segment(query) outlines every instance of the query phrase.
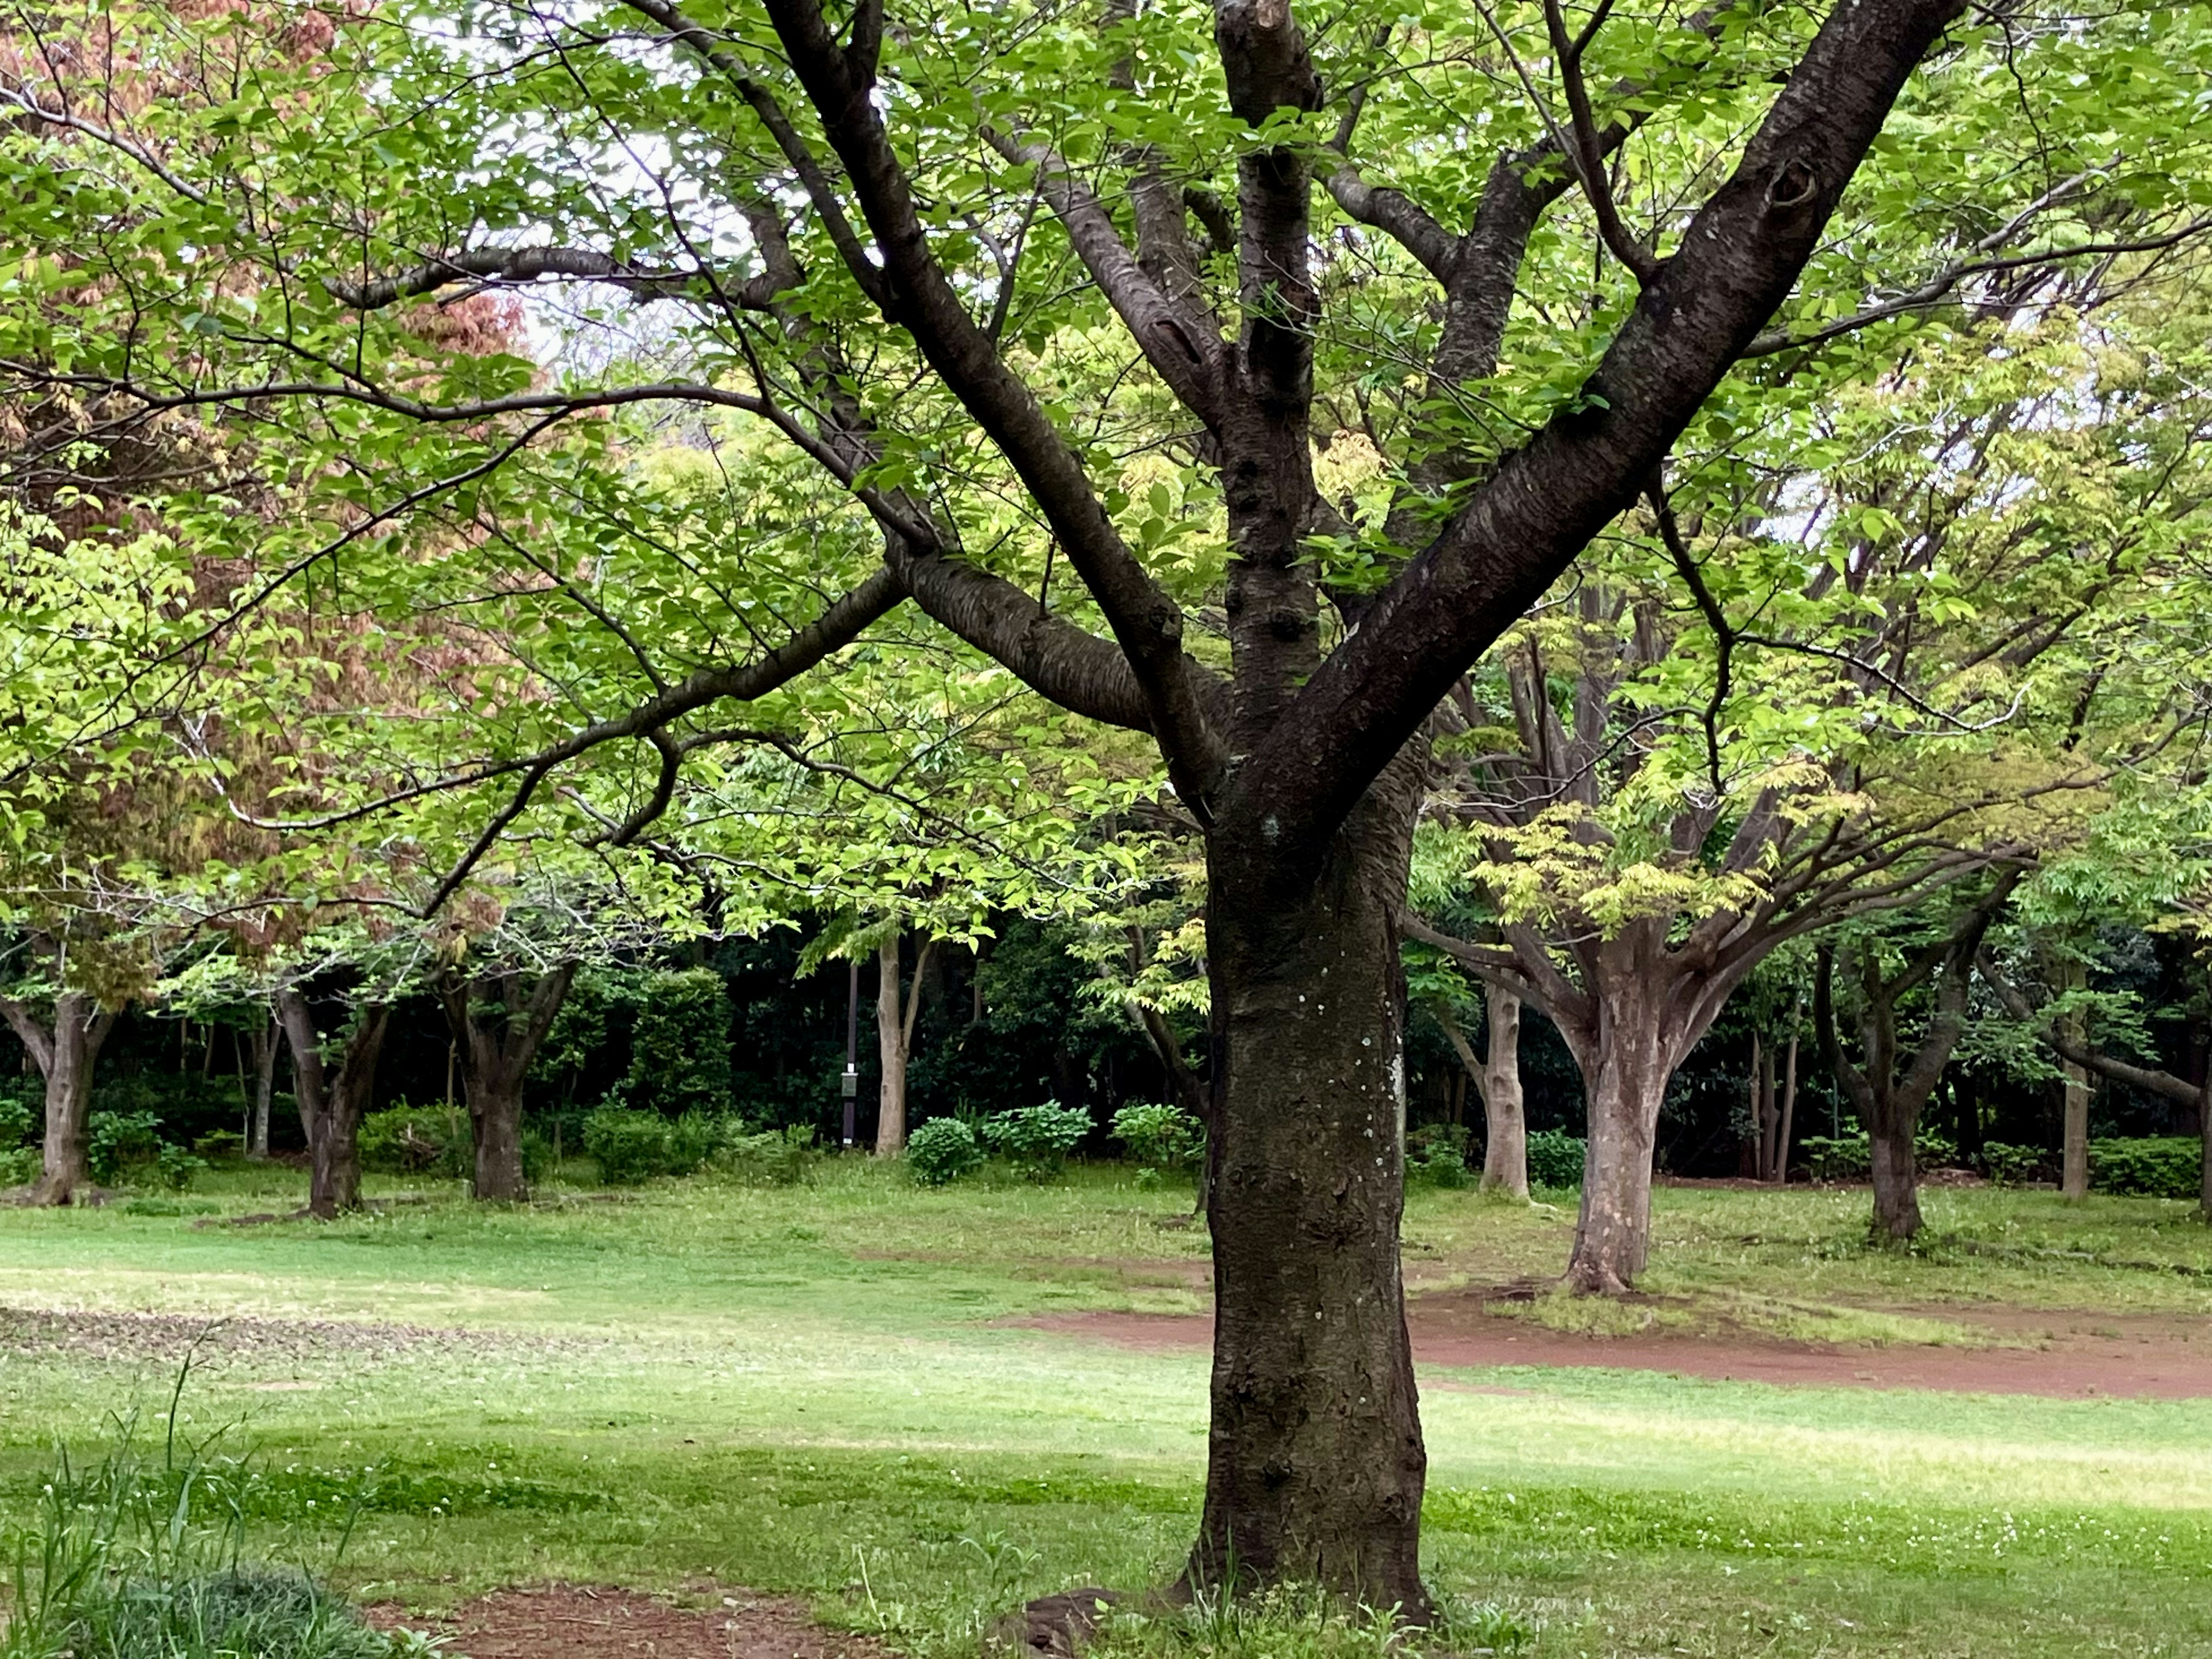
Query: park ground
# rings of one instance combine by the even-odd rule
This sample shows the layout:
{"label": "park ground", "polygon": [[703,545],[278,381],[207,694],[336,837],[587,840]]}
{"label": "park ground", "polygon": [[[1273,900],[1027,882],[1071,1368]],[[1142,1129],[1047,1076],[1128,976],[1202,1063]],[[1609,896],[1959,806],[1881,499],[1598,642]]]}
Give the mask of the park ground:
{"label": "park ground", "polygon": [[[27,1522],[61,1443],[97,1455],[128,1419],[158,1455],[183,1352],[198,1340],[174,1424],[179,1441],[243,1456],[250,1551],[305,1565],[391,1615],[428,1625],[505,1587],[538,1587],[537,1608],[597,1606],[568,1586],[622,1587],[739,1619],[769,1595],[920,1659],[971,1653],[993,1621],[1028,1598],[1091,1583],[1139,1589],[1171,1578],[1194,1527],[1205,1442],[1206,1243],[1183,1191],[1100,1167],[1051,1187],[985,1182],[933,1192],[858,1160],[787,1188],[686,1181],[619,1195],[549,1188],[527,1209],[477,1210],[452,1189],[385,1182],[373,1212],[334,1224],[239,1218],[291,1200],[285,1171],[218,1172],[191,1199],[129,1199],[88,1212],[0,1212],[0,1522]],[[1628,1304],[1582,1304],[1552,1293],[1572,1224],[1571,1197],[1519,1209],[1449,1189],[1410,1196],[1406,1256],[1431,1468],[1425,1533],[1431,1582],[1468,1621],[1535,1656],[2212,1654],[2212,1236],[2181,1204],[1968,1188],[1930,1190],[1925,1243],[1909,1254],[1867,1249],[1863,1191],[1662,1188],[1647,1294]]]}

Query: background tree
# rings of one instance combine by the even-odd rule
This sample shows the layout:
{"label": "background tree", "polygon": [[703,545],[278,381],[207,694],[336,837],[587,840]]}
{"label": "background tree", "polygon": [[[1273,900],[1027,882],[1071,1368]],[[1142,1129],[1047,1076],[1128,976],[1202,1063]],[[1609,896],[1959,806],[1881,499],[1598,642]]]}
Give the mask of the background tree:
{"label": "background tree", "polygon": [[[331,473],[344,512],[256,549],[272,573],[338,558],[398,514],[449,511],[487,529],[464,566],[481,592],[489,539],[532,549],[545,583],[510,605],[507,626],[596,605],[624,645],[655,638],[579,577],[586,562],[514,495],[601,494],[611,434],[568,416],[656,402],[742,410],[848,490],[872,533],[830,549],[759,622],[588,722],[574,694],[517,710],[474,757],[424,770],[477,811],[486,837],[517,833],[552,769],[604,746],[650,748],[635,795],[650,808],[710,705],[769,699],[906,600],[1066,708],[1150,738],[1206,841],[1218,1346],[1207,1499],[1192,1577],[1312,1577],[1419,1613],[1419,1436],[1398,1272],[1398,1114],[1397,914],[1422,785],[1413,739],[1462,674],[1649,484],[1703,403],[1746,354],[1786,355],[1951,297],[2078,214],[2049,176],[2130,156],[2129,244],[2178,233],[2157,179],[2189,175],[2194,92],[2195,39],[2166,12],[2131,12],[2089,33],[2033,10],[1962,27],[1959,0],[1762,9],[1741,28],[1644,8],[1339,18],[1318,50],[1287,8],[1238,1],[1115,22],[1026,12],[921,27],[866,3],[835,21],[811,1],[635,4],[501,15],[495,32],[364,29],[349,38],[359,106],[258,148],[252,126],[205,119],[147,184],[171,193],[162,237],[116,240],[82,286],[192,326],[93,330],[70,367],[0,338],[27,383],[121,390],[153,409],[252,399],[302,441],[286,465]],[[404,303],[450,288],[581,276],[675,309],[658,346],[539,385],[537,364],[420,350]],[[1356,428],[1387,458],[1382,517],[1349,517],[1316,491],[1317,441]],[[79,245],[98,204],[81,176],[18,197],[30,245]],[[1900,94],[1947,146],[1887,146],[1862,169]],[[1188,486],[1131,492],[1128,453],[1165,443]],[[614,647],[570,634],[532,659],[605,667]],[[132,140],[88,115],[74,121],[131,163]],[[530,135],[488,176],[481,137]],[[364,174],[356,150],[370,125],[393,164]],[[1936,178],[1966,213],[1917,212]],[[56,116],[79,105],[40,83],[32,107]],[[222,250],[181,272],[163,249]]]}

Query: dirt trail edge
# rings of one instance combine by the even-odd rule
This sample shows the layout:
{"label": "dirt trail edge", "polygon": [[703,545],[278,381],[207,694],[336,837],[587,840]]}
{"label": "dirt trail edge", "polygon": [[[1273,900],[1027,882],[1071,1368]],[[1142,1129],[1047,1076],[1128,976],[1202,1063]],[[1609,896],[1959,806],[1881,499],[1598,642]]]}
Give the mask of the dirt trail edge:
{"label": "dirt trail edge", "polygon": [[624,1589],[556,1584],[504,1589],[468,1601],[446,1619],[423,1619],[385,1603],[364,1610],[378,1628],[425,1628],[452,1641],[447,1652],[470,1659],[896,1659],[890,1650],[870,1637],[826,1629],[812,1621],[803,1601],[719,1588],[708,1592],[719,1604],[693,1610]]}
{"label": "dirt trail edge", "polygon": [[[1407,1305],[1415,1358],[1422,1366],[1450,1368],[1551,1367],[1650,1370],[1700,1378],[1791,1385],[1907,1389],[2058,1397],[2212,1398],[2212,1322],[2182,1315],[2148,1316],[2057,1310],[2014,1317],[2002,1321],[2008,1339],[2030,1338],[2035,1346],[1977,1348],[1917,1345],[1863,1347],[1652,1331],[1623,1337],[1563,1333],[1484,1311],[1484,1297],[1463,1292],[1413,1298]],[[1015,1322],[1024,1327],[1143,1348],[1203,1347],[1211,1344],[1211,1316],[1097,1311],[1048,1316]],[[1973,1310],[1946,1310],[1963,1325],[1979,1322]]]}

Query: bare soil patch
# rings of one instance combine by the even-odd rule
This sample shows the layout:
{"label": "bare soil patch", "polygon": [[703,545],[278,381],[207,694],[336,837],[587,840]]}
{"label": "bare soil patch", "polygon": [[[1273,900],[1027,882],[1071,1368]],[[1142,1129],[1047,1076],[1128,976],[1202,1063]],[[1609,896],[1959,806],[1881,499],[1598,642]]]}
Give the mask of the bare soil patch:
{"label": "bare soil patch", "polygon": [[719,1604],[692,1609],[627,1589],[557,1584],[501,1589],[470,1601],[445,1619],[425,1620],[386,1603],[364,1610],[378,1628],[424,1628],[452,1640],[447,1653],[468,1659],[890,1659],[890,1650],[870,1637],[825,1629],[811,1621],[804,1602],[726,1589],[712,1593]]}
{"label": "bare soil patch", "polygon": [[402,1360],[425,1351],[480,1352],[491,1346],[568,1349],[587,1346],[574,1340],[469,1329],[428,1328],[393,1322],[27,1309],[0,1306],[0,1353],[131,1363],[179,1364],[191,1352],[196,1369],[220,1372],[231,1362],[244,1365],[287,1365],[341,1359],[352,1363]]}
{"label": "bare soil patch", "polygon": [[[1407,1303],[1414,1358],[1425,1365],[1463,1368],[1514,1366],[1623,1369],[1788,1385],[1918,1389],[2060,1397],[2212,1398],[2212,1322],[2187,1316],[2117,1316],[2094,1310],[2035,1310],[1944,1307],[1911,1310],[2000,1331],[2024,1346],[1980,1348],[1917,1345],[1857,1346],[1655,1330],[1627,1336],[1562,1333],[1488,1311],[1488,1303],[1523,1294],[1511,1286],[1499,1293],[1476,1291],[1416,1297]],[[1154,1349],[1204,1347],[1212,1342],[1211,1316],[1097,1311],[1047,1316],[1021,1322],[1032,1328]]]}

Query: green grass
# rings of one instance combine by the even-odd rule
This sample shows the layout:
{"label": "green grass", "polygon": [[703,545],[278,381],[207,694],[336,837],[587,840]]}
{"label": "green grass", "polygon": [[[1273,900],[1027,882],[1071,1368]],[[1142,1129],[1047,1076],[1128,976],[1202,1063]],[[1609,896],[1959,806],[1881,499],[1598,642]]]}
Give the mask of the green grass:
{"label": "green grass", "polygon": [[[444,1189],[340,1224],[210,1224],[295,1200],[261,1173],[218,1173],[188,1200],[81,1212],[0,1212],[0,1307],[179,1316],[176,1324],[0,1322],[0,1517],[30,1521],[58,1437],[101,1444],[110,1413],[138,1407],[161,1433],[177,1347],[200,1320],[230,1320],[202,1346],[176,1429],[246,1458],[238,1487],[253,1552],[331,1574],[351,1594],[435,1609],[497,1584],[556,1577],[674,1590],[710,1581],[810,1595],[824,1614],[928,1656],[967,1650],[990,1620],[1027,1596],[1091,1583],[1139,1589],[1170,1577],[1194,1528],[1204,1452],[1206,1357],[1134,1351],[1012,1322],[1089,1308],[1189,1310],[1203,1306],[1204,1234],[1184,1224],[1188,1192],[1139,1190],[1114,1170],[1079,1170],[1067,1186],[970,1185],[931,1193],[856,1163],[795,1190],[669,1184],[612,1200],[573,1193],[524,1211],[476,1211]],[[1501,1370],[1426,1373],[1429,1572],[1443,1596],[1534,1627],[1537,1655],[2212,1653],[2212,1410],[2201,1404],[1771,1388],[1621,1371]],[[1865,1249],[1863,1193],[1661,1191],[1650,1291],[1673,1321],[1885,1339],[1991,1340],[1969,1316],[1992,1305],[2192,1315],[2212,1313],[2212,1237],[2179,1204],[1971,1191],[1928,1194],[1932,1243],[1909,1254]],[[1424,1191],[1408,1210],[1408,1279],[1429,1293],[1559,1272],[1572,1212]]]}

